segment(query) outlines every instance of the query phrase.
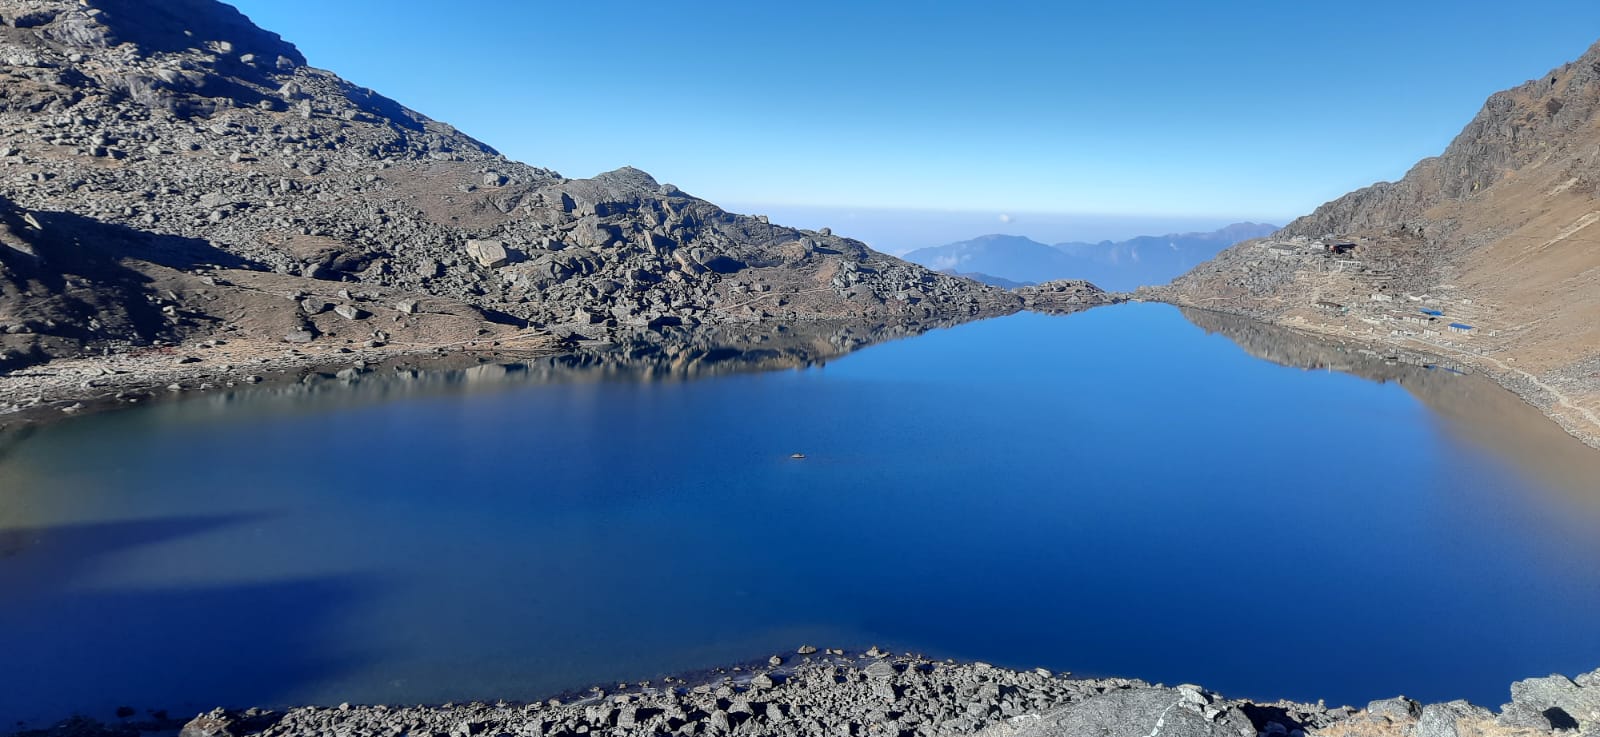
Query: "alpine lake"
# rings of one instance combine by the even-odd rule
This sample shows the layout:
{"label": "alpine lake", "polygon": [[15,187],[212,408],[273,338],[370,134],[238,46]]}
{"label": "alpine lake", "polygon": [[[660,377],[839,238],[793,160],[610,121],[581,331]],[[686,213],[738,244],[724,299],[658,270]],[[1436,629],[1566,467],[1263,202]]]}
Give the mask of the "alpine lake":
{"label": "alpine lake", "polygon": [[1235,697],[1354,703],[1397,695],[1498,705],[1514,679],[1600,667],[1600,456],[1489,380],[1227,317],[1152,304],[1129,304],[1060,317],[1027,313],[929,330],[912,338],[838,327],[711,339],[673,350],[622,346],[519,363],[415,369],[397,366],[187,397],[45,425],[0,440],[0,724],[42,724],[77,712],[103,717],[121,705],[192,713],[216,706],[519,700],[792,653],[799,645],[907,651],[1021,667],[1201,684]]}

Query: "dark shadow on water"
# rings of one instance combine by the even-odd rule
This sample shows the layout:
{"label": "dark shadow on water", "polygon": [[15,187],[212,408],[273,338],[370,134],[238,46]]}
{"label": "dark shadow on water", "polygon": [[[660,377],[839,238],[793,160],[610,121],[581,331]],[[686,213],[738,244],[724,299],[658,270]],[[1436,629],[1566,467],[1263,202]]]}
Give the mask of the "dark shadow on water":
{"label": "dark shadow on water", "polygon": [[[0,649],[9,678],[0,692],[0,726],[36,726],[76,714],[106,719],[118,706],[192,713],[218,706],[280,705],[308,685],[362,666],[368,656],[327,652],[327,628],[372,591],[372,583],[339,576],[296,579],[106,588],[93,584],[93,568],[130,549],[220,530],[248,521],[248,516],[179,518],[0,530]],[[290,540],[255,544],[293,544]]]}
{"label": "dark shadow on water", "polygon": [[0,586],[6,589],[10,599],[19,596],[27,587],[64,586],[74,576],[105,559],[125,553],[129,549],[215,531],[247,523],[259,518],[254,515],[215,515],[187,517],[55,525],[45,527],[0,527],[0,559],[16,558],[32,549],[49,549],[55,554],[46,559],[0,564]]}

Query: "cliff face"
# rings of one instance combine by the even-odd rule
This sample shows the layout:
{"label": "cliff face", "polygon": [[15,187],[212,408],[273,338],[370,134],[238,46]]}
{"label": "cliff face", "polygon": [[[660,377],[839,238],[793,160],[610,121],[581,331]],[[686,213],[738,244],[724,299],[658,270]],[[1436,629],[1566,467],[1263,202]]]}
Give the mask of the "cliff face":
{"label": "cliff face", "polygon": [[[732,214],[628,167],[585,181],[508,160],[488,146],[374,92],[307,65],[295,47],[215,0],[0,0],[0,194],[13,226],[0,259],[0,369],[86,350],[223,336],[231,340],[338,342],[443,339],[465,324],[428,328],[437,313],[482,323],[466,333],[500,335],[525,328],[591,337],[630,327],[823,318],[918,321],[1016,310],[1020,301],[1000,290],[910,265],[839,236],[772,225],[765,218]],[[114,302],[151,304],[154,316],[134,329],[49,304],[114,293]],[[75,242],[74,252],[24,247],[31,241]],[[383,317],[379,327],[334,311]]]}
{"label": "cliff face", "polygon": [[1376,184],[1325,204],[1272,237],[1235,246],[1151,295],[1174,303],[1230,312],[1307,329],[1408,346],[1461,359],[1490,373],[1592,444],[1600,443],[1600,320],[1600,186],[1600,48],[1599,44],[1581,58],[1514,89],[1495,94],[1441,156],[1421,161],[1400,182]]}

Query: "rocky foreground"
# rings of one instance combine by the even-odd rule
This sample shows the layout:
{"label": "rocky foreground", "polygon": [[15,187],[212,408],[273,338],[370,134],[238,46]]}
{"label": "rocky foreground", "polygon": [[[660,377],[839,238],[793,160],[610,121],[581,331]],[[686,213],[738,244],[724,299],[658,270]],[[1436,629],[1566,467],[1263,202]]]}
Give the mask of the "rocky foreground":
{"label": "rocky foreground", "polygon": [[180,731],[183,737],[330,735],[371,737],[422,735],[442,737],[576,735],[843,735],[1031,737],[1077,736],[1130,737],[1382,736],[1471,737],[1554,735],[1581,737],[1600,735],[1600,670],[1569,679],[1560,675],[1521,681],[1510,686],[1511,700],[1496,712],[1461,701],[1424,705],[1403,697],[1374,701],[1361,709],[1289,702],[1266,703],[1229,699],[1194,685],[1165,686],[1127,679],[1078,679],[1040,669],[1022,671],[872,651],[859,655],[804,646],[794,656],[774,656],[762,665],[723,669],[703,677],[598,687],[577,695],[540,702],[401,707],[341,705],[335,708],[215,710],[185,722],[174,720],[127,721],[115,726],[77,720],[25,735],[129,735]]}

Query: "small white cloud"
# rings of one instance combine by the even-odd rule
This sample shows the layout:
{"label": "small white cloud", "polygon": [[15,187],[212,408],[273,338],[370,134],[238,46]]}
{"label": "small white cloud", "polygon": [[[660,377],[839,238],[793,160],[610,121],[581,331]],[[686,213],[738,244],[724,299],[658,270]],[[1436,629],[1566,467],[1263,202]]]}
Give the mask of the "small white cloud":
{"label": "small white cloud", "polygon": [[1000,214],[998,218],[1001,223],[1008,224],[1012,223],[1013,219],[1011,215],[1007,214]]}

